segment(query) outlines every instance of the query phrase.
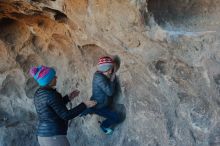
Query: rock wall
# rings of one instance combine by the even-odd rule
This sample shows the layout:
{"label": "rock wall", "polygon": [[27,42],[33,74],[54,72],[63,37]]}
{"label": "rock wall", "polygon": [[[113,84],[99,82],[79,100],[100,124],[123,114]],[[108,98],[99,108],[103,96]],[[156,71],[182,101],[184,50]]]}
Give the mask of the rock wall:
{"label": "rock wall", "polygon": [[116,101],[117,107],[127,115],[124,122],[117,126],[113,135],[109,136],[104,135],[98,128],[97,116],[89,116],[72,120],[69,127],[68,135],[71,145],[90,146],[220,146],[220,139],[220,55],[219,18],[220,12],[220,4],[218,0],[169,0],[165,1],[161,0],[30,0],[0,0],[0,124],[0,146],[38,146],[34,132],[37,119],[33,101],[33,93],[38,88],[33,79],[29,76],[28,71],[31,66],[42,64],[55,67],[58,75],[58,89],[63,95],[76,88],[81,91],[79,98],[68,106],[71,107],[91,96],[91,80],[96,67],[98,57],[105,55],[118,55],[121,60],[121,67],[118,73],[120,85]]}

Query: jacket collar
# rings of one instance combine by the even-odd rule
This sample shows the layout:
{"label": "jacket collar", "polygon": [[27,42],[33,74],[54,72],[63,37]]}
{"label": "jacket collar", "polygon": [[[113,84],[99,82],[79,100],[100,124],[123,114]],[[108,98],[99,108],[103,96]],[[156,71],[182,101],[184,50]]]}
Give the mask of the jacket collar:
{"label": "jacket collar", "polygon": [[50,90],[48,91],[52,90],[50,91],[55,90],[56,92],[56,89],[49,86],[44,86],[46,87],[40,87],[40,89],[46,90]]}

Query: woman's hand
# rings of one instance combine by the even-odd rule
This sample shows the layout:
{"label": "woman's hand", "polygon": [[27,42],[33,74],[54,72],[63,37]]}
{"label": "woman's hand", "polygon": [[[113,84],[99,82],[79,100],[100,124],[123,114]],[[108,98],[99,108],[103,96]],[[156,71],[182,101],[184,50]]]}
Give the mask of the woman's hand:
{"label": "woman's hand", "polygon": [[72,100],[78,96],[80,92],[79,90],[75,90],[71,92],[68,97],[69,97],[69,100]]}
{"label": "woman's hand", "polygon": [[97,103],[96,101],[90,100],[86,100],[88,101],[84,101],[84,103],[87,107],[88,108],[94,107]]}

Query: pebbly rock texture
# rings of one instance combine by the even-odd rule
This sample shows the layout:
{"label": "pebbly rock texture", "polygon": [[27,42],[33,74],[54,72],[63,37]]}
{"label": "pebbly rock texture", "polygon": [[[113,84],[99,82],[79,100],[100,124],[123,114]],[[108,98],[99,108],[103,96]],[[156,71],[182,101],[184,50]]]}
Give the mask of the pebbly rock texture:
{"label": "pebbly rock texture", "polygon": [[116,110],[127,116],[124,122],[117,126],[112,136],[105,136],[98,127],[99,117],[93,115],[82,118],[77,118],[71,121],[69,126],[68,137],[72,145],[89,146],[220,146],[220,38],[219,34],[220,30],[220,1],[214,0],[102,0],[0,0],[0,146],[38,146],[35,131],[37,118],[33,102],[33,95],[38,86],[33,79],[29,76],[28,71],[31,66],[42,64],[55,67],[58,75],[58,90],[64,95],[77,88],[81,91],[80,97],[68,106],[72,107],[91,96],[91,84],[92,76],[96,68],[97,59],[103,55],[119,55],[121,62],[121,66],[118,72],[119,85],[115,103]]}

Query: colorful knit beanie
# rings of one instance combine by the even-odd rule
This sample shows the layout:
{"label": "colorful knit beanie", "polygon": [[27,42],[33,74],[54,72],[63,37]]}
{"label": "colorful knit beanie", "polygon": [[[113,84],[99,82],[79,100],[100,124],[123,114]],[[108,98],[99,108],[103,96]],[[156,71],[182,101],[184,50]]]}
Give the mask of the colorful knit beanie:
{"label": "colorful knit beanie", "polygon": [[44,66],[40,66],[36,67],[32,67],[29,72],[30,72],[31,76],[35,79],[40,86],[45,86],[47,85],[52,81],[56,74],[55,70],[52,68]]}
{"label": "colorful knit beanie", "polygon": [[100,58],[99,57],[98,67],[98,71],[105,72],[112,68],[113,66],[113,62],[112,58],[108,57],[109,56],[105,56]]}

